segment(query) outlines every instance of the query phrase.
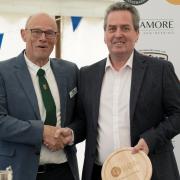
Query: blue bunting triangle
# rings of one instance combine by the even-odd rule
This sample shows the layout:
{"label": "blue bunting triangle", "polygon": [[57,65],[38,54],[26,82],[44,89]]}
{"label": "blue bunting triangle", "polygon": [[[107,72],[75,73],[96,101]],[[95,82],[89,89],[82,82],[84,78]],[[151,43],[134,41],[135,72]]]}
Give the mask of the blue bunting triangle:
{"label": "blue bunting triangle", "polygon": [[73,31],[75,31],[78,26],[80,22],[82,17],[78,16],[71,16],[72,25],[73,27]]}
{"label": "blue bunting triangle", "polygon": [[1,47],[1,46],[3,38],[4,33],[0,33],[0,49]]}

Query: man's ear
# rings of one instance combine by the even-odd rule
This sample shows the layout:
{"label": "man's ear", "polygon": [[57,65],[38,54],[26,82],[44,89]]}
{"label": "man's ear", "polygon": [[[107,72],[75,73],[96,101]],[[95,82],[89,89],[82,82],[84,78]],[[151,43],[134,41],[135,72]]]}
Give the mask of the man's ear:
{"label": "man's ear", "polygon": [[137,32],[137,36],[136,43],[138,41],[140,32],[139,31],[138,29]]}
{"label": "man's ear", "polygon": [[104,34],[104,42],[106,45],[106,40],[105,31]]}
{"label": "man's ear", "polygon": [[21,29],[21,36],[24,42],[26,42],[26,34],[25,29]]}

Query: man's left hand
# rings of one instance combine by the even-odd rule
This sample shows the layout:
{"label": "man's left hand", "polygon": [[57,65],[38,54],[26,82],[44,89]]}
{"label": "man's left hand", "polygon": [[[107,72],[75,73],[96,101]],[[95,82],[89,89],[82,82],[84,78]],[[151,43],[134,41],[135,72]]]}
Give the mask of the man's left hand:
{"label": "man's left hand", "polygon": [[137,145],[132,148],[132,152],[133,154],[137,153],[141,150],[147,154],[148,156],[149,150],[148,146],[146,142],[142,137],[138,142]]}

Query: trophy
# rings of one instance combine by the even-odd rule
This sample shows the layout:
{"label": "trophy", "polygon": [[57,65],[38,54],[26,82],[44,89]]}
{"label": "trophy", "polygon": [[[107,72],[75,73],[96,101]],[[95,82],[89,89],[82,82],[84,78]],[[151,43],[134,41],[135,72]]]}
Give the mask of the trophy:
{"label": "trophy", "polygon": [[132,152],[131,148],[125,148],[117,150],[108,156],[103,165],[101,173],[102,179],[103,180],[150,180],[152,175],[152,166],[150,160],[146,154],[142,151],[137,152],[139,153],[132,154]]}

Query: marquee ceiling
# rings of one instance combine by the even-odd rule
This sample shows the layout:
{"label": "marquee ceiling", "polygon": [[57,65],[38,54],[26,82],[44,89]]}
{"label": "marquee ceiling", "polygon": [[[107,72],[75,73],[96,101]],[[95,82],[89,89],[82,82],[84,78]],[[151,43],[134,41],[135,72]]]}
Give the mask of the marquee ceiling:
{"label": "marquee ceiling", "polygon": [[93,17],[93,16],[97,17],[101,17],[104,15],[104,11],[109,4],[117,0],[32,0],[28,1],[24,0],[0,0],[0,10],[1,14],[10,14],[29,15],[38,12],[45,12],[49,13],[53,15],[72,16],[86,16]]}

